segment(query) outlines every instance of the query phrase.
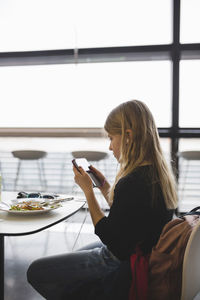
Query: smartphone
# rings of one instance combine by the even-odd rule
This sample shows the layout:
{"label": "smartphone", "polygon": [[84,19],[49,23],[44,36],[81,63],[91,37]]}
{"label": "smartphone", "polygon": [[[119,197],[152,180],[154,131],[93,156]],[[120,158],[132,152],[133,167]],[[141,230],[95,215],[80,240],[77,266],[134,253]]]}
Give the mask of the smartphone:
{"label": "smartphone", "polygon": [[78,159],[73,159],[72,162],[74,166],[75,166],[78,171],[79,171],[79,166],[81,166],[89,175],[92,180],[93,184],[94,187],[98,187],[102,186],[102,182],[100,180],[89,167],[90,165],[86,158],[76,158]]}

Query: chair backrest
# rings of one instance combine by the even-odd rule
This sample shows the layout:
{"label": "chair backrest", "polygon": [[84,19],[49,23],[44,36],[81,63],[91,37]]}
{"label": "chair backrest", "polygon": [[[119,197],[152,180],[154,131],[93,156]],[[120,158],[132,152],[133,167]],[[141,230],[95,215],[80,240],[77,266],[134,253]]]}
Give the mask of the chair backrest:
{"label": "chair backrest", "polygon": [[184,256],[183,266],[182,281],[182,285],[181,300],[190,300],[194,298],[196,294],[200,291],[200,221],[196,226],[192,232],[188,241]]}
{"label": "chair backrest", "polygon": [[75,158],[85,158],[89,161],[99,161],[103,159],[108,155],[107,152],[99,151],[90,151],[82,150],[84,151],[79,150],[81,151],[72,151],[72,156]]}
{"label": "chair backrest", "polygon": [[23,160],[35,160],[40,159],[46,156],[47,153],[45,151],[35,150],[15,150],[17,151],[12,151],[12,155],[17,158]]}

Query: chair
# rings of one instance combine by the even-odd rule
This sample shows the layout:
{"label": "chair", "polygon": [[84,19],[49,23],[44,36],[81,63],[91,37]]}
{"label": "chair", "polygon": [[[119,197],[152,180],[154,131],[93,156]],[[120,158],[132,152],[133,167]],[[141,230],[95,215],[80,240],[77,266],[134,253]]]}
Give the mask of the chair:
{"label": "chair", "polygon": [[183,266],[182,279],[182,285],[181,300],[192,300],[197,294],[200,290],[200,221],[196,226],[192,232],[188,241],[184,256]]}
{"label": "chair", "polygon": [[18,163],[17,170],[14,187],[15,191],[17,188],[17,184],[19,179],[20,171],[21,173],[22,162],[25,161],[31,160],[32,161],[36,161],[38,169],[38,173],[41,187],[43,190],[46,188],[46,182],[45,178],[43,162],[42,160],[46,155],[47,154],[45,151],[33,150],[15,150],[17,151],[12,151],[12,155],[16,158],[18,158]]}

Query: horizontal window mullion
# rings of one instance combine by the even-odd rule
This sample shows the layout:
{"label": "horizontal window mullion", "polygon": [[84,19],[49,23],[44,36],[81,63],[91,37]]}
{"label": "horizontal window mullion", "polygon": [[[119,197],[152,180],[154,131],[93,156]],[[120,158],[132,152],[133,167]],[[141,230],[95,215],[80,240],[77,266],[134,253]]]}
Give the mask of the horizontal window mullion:
{"label": "horizontal window mullion", "polygon": [[[0,128],[0,135],[1,137],[6,136],[13,136],[20,137],[18,136],[37,137],[105,137],[105,131],[101,128]],[[176,133],[174,133],[171,128],[158,128],[159,134],[162,137],[176,138],[177,137],[187,137],[185,138],[195,137],[199,138],[200,136],[200,128],[186,128],[178,129]]]}
{"label": "horizontal window mullion", "polygon": [[6,53],[7,52],[0,53],[0,66],[20,65],[51,64],[79,63],[117,61],[153,60],[169,60],[171,52],[171,45],[158,45],[154,46],[148,46],[122,47],[94,48],[84,49],[55,50],[41,51],[10,52]]}

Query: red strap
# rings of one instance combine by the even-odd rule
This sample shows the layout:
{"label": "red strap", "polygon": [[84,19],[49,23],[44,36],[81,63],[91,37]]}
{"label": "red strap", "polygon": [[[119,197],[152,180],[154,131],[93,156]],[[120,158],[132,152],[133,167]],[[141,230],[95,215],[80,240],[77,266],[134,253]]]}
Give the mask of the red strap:
{"label": "red strap", "polygon": [[130,260],[131,264],[132,276],[132,282],[129,294],[129,300],[147,300],[148,286],[148,276],[149,256],[151,255],[142,255],[140,251],[137,251],[136,253],[131,256]]}

